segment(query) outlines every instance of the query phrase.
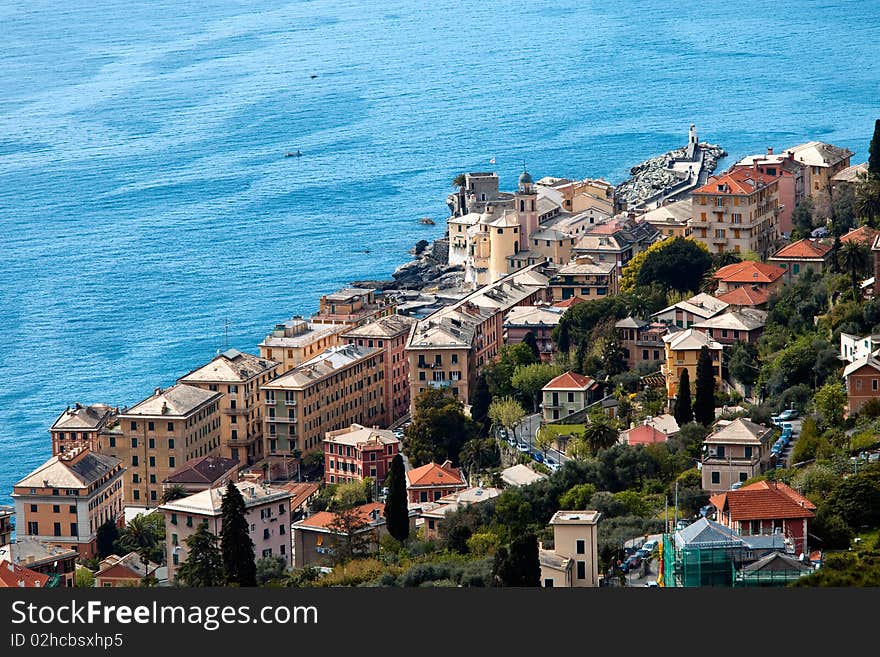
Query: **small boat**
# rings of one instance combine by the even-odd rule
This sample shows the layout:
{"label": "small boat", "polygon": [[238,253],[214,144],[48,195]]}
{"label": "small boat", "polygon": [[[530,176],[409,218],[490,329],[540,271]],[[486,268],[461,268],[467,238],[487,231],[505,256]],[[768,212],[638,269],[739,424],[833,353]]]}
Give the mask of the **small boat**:
{"label": "small boat", "polygon": [[430,225],[435,225],[435,222],[429,217],[423,217],[419,220],[421,224]]}
{"label": "small boat", "polygon": [[303,154],[298,150],[294,152],[287,152],[285,153],[285,157],[299,157]]}

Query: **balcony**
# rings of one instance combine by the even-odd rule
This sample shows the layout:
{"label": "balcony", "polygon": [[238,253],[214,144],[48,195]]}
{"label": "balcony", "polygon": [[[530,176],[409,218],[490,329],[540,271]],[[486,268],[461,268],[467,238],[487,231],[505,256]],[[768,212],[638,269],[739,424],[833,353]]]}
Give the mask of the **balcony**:
{"label": "balcony", "polygon": [[249,408],[223,408],[222,413],[226,415],[230,415],[243,416],[248,414],[252,410]]}
{"label": "balcony", "polygon": [[278,423],[283,423],[287,424],[296,423],[298,419],[296,417],[290,418],[292,417],[269,417],[265,419],[269,422]]}
{"label": "balcony", "polygon": [[722,244],[727,242],[727,237],[724,237],[714,236],[711,238],[711,242],[714,243],[718,244]]}

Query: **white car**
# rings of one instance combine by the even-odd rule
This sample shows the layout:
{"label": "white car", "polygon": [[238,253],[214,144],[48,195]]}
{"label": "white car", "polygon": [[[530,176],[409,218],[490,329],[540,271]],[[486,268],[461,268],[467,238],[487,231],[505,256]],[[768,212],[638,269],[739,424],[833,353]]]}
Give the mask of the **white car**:
{"label": "white car", "polygon": [[517,444],[517,450],[521,452],[526,453],[530,452],[530,449],[528,444],[521,442]]}

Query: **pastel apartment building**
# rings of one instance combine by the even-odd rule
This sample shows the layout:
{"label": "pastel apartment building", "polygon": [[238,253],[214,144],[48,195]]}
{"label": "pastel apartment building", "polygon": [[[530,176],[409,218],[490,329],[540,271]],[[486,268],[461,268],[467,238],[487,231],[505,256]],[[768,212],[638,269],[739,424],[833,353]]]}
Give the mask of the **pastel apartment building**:
{"label": "pastel apartment building", "polygon": [[221,393],[179,383],[167,389],[155,388],[153,395],[119,414],[120,436],[109,438],[106,452],[122,461],[126,471],[125,506],[157,507],[162,495],[162,481],[178,467],[189,460],[208,455],[219,455],[221,447]]}
{"label": "pastel apartment building", "polygon": [[780,211],[778,228],[781,234],[789,235],[793,227],[792,218],[794,210],[809,193],[809,169],[805,163],[795,160],[792,152],[774,154],[773,147],[769,147],[766,154],[749,156],[737,162],[732,169],[739,170],[756,170],[763,175],[778,178],[779,200]]}
{"label": "pastel apartment building", "polygon": [[709,319],[693,324],[693,328],[704,333],[711,339],[728,346],[740,341],[751,343],[756,342],[762,335],[768,312],[752,308],[742,308],[740,309],[733,309]]}
{"label": "pastel apartment building", "polygon": [[599,387],[593,379],[574,372],[565,372],[548,382],[542,389],[542,408],[543,420],[547,422],[561,419],[583,410],[596,399]]}
{"label": "pastel apartment building", "polygon": [[827,269],[831,256],[831,246],[815,240],[805,238],[784,246],[768,259],[768,263],[778,266],[785,270],[784,280],[787,285],[799,279],[800,275],[808,271],[820,274]]}
{"label": "pastel apartment building", "polygon": [[578,588],[599,586],[598,535],[598,524],[602,513],[592,510],[560,510],[553,515],[549,522],[554,534],[554,546],[552,551],[539,546],[539,559],[541,571],[541,586],[545,588]]}
{"label": "pastel apartment building", "polygon": [[765,259],[774,248],[779,238],[778,218],[779,206],[778,179],[758,172],[754,168],[750,170],[736,169],[719,176],[711,175],[706,184],[692,192],[692,212],[691,225],[693,229],[691,237],[705,243],[711,253],[733,252],[740,253],[754,252]]}
{"label": "pastel apartment building", "polygon": [[409,361],[406,356],[405,349],[411,328],[416,320],[405,315],[391,314],[346,331],[339,337],[343,342],[361,347],[384,349],[384,404],[387,414],[387,423],[392,424],[407,414],[410,406]]}
{"label": "pastel apartment building", "polygon": [[391,430],[365,427],[358,424],[352,424],[349,428],[326,432],[324,440],[324,480],[326,484],[344,483],[360,481],[369,476],[376,482],[383,482],[390,468],[391,460],[399,453],[400,443]]}
{"label": "pastel apartment building", "polygon": [[729,422],[719,422],[714,431],[703,440],[703,454],[701,463],[702,489],[709,492],[728,491],[734,483],[741,483],[764,472],[768,468],[773,430],[743,418],[738,418]]}
{"label": "pastel apartment building", "polygon": [[276,374],[278,363],[233,349],[229,349],[199,368],[178,379],[179,383],[222,394],[219,400],[220,414],[220,455],[236,461],[243,467],[261,459],[263,454],[262,427],[262,406],[260,399],[259,387],[270,381]]}
{"label": "pastel apartment building", "polygon": [[[270,486],[247,482],[239,482],[234,484],[243,497],[246,509],[245,515],[250,537],[254,544],[255,559],[270,556],[281,556],[289,563],[291,547],[290,516],[290,493]],[[222,524],[221,507],[226,488],[211,488],[160,506],[159,510],[164,517],[166,534],[166,550],[169,581],[173,582],[177,568],[188,556],[187,538],[196,532],[203,521],[207,523],[209,531],[219,538]]]}
{"label": "pastel apartment building", "polygon": [[482,287],[455,303],[440,309],[414,324],[405,349],[409,362],[411,400],[428,387],[449,388],[453,395],[467,405],[480,368],[495,357],[503,343],[503,323],[505,315],[515,306],[533,306],[535,302],[547,300],[548,278],[545,265],[537,264],[517,271],[492,284]]}
{"label": "pastel apartment building", "polygon": [[431,463],[406,471],[406,475],[408,500],[411,506],[429,502],[436,502],[445,496],[465,490],[468,486],[459,469],[452,467],[450,460],[446,460],[443,464]]}
{"label": "pastel apartment building", "polygon": [[644,213],[637,217],[637,221],[647,223],[654,227],[661,235],[673,238],[678,237],[687,238],[693,230],[690,224],[691,214],[691,201],[688,199],[667,204]]}
{"label": "pastel apartment building", "polygon": [[291,320],[275,325],[273,330],[258,346],[261,358],[279,363],[274,374],[279,375],[287,372],[306,361],[322,353],[327,349],[340,344],[339,335],[349,327],[345,324],[335,324],[313,323],[299,316],[294,316]]}
{"label": "pastel apartment building", "polygon": [[794,160],[806,166],[809,174],[809,194],[815,198],[821,191],[829,191],[832,185],[832,178],[850,166],[850,161],[854,153],[847,149],[816,141],[811,141],[784,150],[785,155],[791,154]]}
{"label": "pastel apartment building", "polygon": [[579,256],[573,262],[560,266],[550,280],[550,291],[554,302],[568,299],[577,296],[587,301],[604,298],[618,293],[618,283],[617,268],[614,263],[597,263],[589,256]]}
{"label": "pastel apartment building", "polygon": [[326,432],[346,428],[355,423],[365,426],[386,425],[384,349],[347,344],[331,348],[261,387],[266,410],[264,417],[264,454],[270,459],[277,460],[321,449]]}
{"label": "pastel apartment building", "polygon": [[78,401],[73,407],[69,407],[59,415],[53,423],[49,431],[52,439],[52,454],[56,455],[80,447],[85,447],[94,452],[100,452],[105,447],[106,439],[103,431],[114,425],[119,411],[118,407],[112,407],[106,404],[81,405]]}
{"label": "pastel apartment building", "polygon": [[564,309],[553,307],[544,302],[531,306],[517,306],[511,309],[505,316],[503,322],[503,338],[504,344],[512,345],[521,343],[529,332],[534,335],[540,357],[543,362],[551,361],[557,349],[552,338],[552,331],[559,323],[564,313]]}
{"label": "pastel apartment building", "polygon": [[620,215],[605,222],[591,227],[576,243],[573,249],[574,256],[588,256],[597,265],[613,264],[616,268],[616,279],[620,279],[623,269],[636,254],[646,249],[662,236],[654,226],[646,222],[639,222],[625,215]]}
{"label": "pastel apartment building", "polygon": [[870,400],[880,398],[880,361],[872,354],[864,355],[845,366],[843,373],[847,396],[847,415],[859,413],[863,405]]}
{"label": "pastel apartment building", "polygon": [[653,321],[684,329],[689,328],[695,323],[709,319],[723,313],[728,307],[727,303],[705,293],[700,293],[686,300],[678,302],[651,315]]}
{"label": "pastel apartment building", "polygon": [[12,539],[13,527],[13,519],[15,515],[15,511],[14,507],[2,505],[4,506],[0,506],[0,546],[10,543]]}
{"label": "pastel apartment building", "polygon": [[478,486],[462,490],[442,497],[432,504],[426,504],[421,507],[421,527],[424,540],[436,540],[440,538],[440,532],[447,515],[460,510],[472,504],[480,503],[497,497],[502,493],[502,489],[490,487],[486,488]]}
{"label": "pastel apartment building", "polygon": [[318,312],[312,316],[311,323],[318,324],[345,325],[351,327],[358,326],[391,314],[395,311],[395,302],[390,298],[386,297],[374,289],[366,288],[348,287],[320,297]]}
{"label": "pastel apartment building", "polygon": [[669,332],[669,325],[663,322],[648,322],[631,316],[615,322],[615,331],[628,368],[633,369],[640,365],[650,365],[659,368],[665,358],[665,344],[662,338]]}
{"label": "pastel apartment building", "polygon": [[[327,511],[321,511],[293,523],[293,568],[302,568],[307,566],[328,567],[333,565],[336,561],[340,543],[350,539],[342,533],[338,525],[339,520],[337,514]],[[358,527],[354,529],[352,541],[358,545],[365,554],[378,552],[382,537],[388,535],[384,513],[384,504],[372,502],[355,508]],[[410,514],[411,532],[414,527],[414,514]]]}
{"label": "pastel apartment building", "polygon": [[17,521],[17,534],[75,551],[84,559],[92,558],[97,552],[97,530],[105,521],[114,521],[123,514],[123,464],[118,458],[91,452],[86,448],[77,448],[52,457],[14,485],[12,495],[15,505]]}
{"label": "pastel apartment building", "polygon": [[724,371],[722,353],[724,345],[694,328],[690,328],[667,335],[663,337],[665,348],[665,361],[661,366],[661,374],[665,377],[668,400],[676,399],[678,392],[678,385],[682,372],[687,368],[691,387],[692,397],[695,389],[697,366],[703,345],[707,347],[711,356],[716,387],[724,377]]}

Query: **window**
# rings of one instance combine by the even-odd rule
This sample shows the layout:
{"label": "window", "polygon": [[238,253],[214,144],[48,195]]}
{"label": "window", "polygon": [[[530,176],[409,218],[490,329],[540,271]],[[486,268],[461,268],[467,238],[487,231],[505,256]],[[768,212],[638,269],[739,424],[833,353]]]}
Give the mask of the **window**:
{"label": "window", "polygon": [[716,471],[711,473],[711,483],[714,484],[719,484],[720,482],[720,473]]}
{"label": "window", "polygon": [[547,577],[544,581],[544,587],[547,588],[553,588],[554,584],[553,579]]}
{"label": "window", "polygon": [[137,455],[133,455],[132,458],[132,465],[133,467],[137,467],[139,464],[138,457]]}
{"label": "window", "polygon": [[725,456],[725,446],[723,445],[718,445],[717,448],[717,457],[720,458],[724,458]]}
{"label": "window", "polygon": [[176,513],[172,513],[170,516],[170,523],[174,525],[178,524],[177,523],[177,515]]}
{"label": "window", "polygon": [[70,535],[76,537],[78,537],[78,527],[77,523],[70,523]]}
{"label": "window", "polygon": [[644,360],[648,360],[649,358],[649,352],[647,349],[643,349],[642,354],[642,359]]}
{"label": "window", "polygon": [[174,533],[172,533],[171,538],[172,545],[177,546],[178,544],[178,534]]}
{"label": "window", "polygon": [[137,422],[135,421],[131,421],[130,425],[130,429],[132,430],[136,430],[137,428]]}
{"label": "window", "polygon": [[429,519],[428,522],[428,526],[431,530],[435,529],[436,522],[432,519]]}
{"label": "window", "polygon": [[140,498],[140,492],[138,489],[134,489],[133,492],[133,499],[135,500],[139,500]]}
{"label": "window", "polygon": [[581,539],[577,539],[579,540],[576,540],[576,553],[579,554],[585,554],[585,540]]}
{"label": "window", "polygon": [[451,362],[453,365],[458,364],[458,355],[456,354],[452,354],[451,357]]}
{"label": "window", "polygon": [[150,497],[151,501],[156,501],[157,499],[157,491],[155,490],[151,490],[150,493]]}
{"label": "window", "polygon": [[792,269],[793,274],[798,274],[800,270],[800,266],[799,263],[794,263]]}
{"label": "window", "polygon": [[188,527],[192,527],[193,525],[193,520],[192,516],[187,516],[186,519],[186,526]]}
{"label": "window", "polygon": [[155,474],[150,474],[149,479],[149,480],[151,484],[155,484],[157,483],[156,476]]}
{"label": "window", "polygon": [[270,531],[268,528],[264,528],[263,535],[263,539],[269,539],[270,537]]}
{"label": "window", "polygon": [[30,511],[33,512],[37,512],[38,506],[35,504],[31,504],[30,507]]}
{"label": "window", "polygon": [[169,449],[174,449],[175,443],[174,439],[172,438],[168,440],[168,445]]}
{"label": "window", "polygon": [[155,467],[155,458],[154,456],[150,456],[149,459],[149,466],[151,467]]}
{"label": "window", "polygon": [[53,528],[54,536],[58,537],[62,535],[61,530],[61,523],[55,522]]}
{"label": "window", "polygon": [[173,457],[169,457],[169,467],[174,468],[175,466],[175,457],[171,456]]}
{"label": "window", "polygon": [[872,389],[873,391],[877,391],[878,389],[878,379],[872,379]]}
{"label": "window", "polygon": [[176,552],[172,554],[173,558],[173,564],[175,565],[179,565],[179,556]]}
{"label": "window", "polygon": [[739,481],[741,482],[745,482],[748,478],[748,473],[746,472],[741,471],[740,473],[739,471]]}
{"label": "window", "polygon": [[573,403],[575,401],[574,396],[574,392],[568,392],[567,395],[567,400],[569,403]]}
{"label": "window", "polygon": [[133,437],[131,440],[131,447],[133,448],[137,448],[138,446],[138,441],[137,437]]}
{"label": "window", "polygon": [[112,435],[109,439],[109,445],[111,448],[115,448],[116,446],[116,442],[115,437],[112,437]]}
{"label": "window", "polygon": [[155,440],[152,438],[151,437],[148,441],[148,448],[151,449],[155,449]]}
{"label": "window", "polygon": [[69,513],[76,513],[77,509],[76,510],[76,505],[69,505],[68,509]]}
{"label": "window", "polygon": [[27,531],[28,535],[39,535],[39,527],[37,522],[33,521],[29,521],[27,524]]}
{"label": "window", "polygon": [[154,422],[150,421],[149,423],[148,421],[148,431],[154,431],[155,429],[155,427]]}
{"label": "window", "polygon": [[53,505],[53,510],[52,508],[53,513],[57,513],[56,514],[60,512],[60,505]]}
{"label": "window", "polygon": [[426,491],[421,491],[420,494],[420,502],[427,502],[428,500],[428,495]]}
{"label": "window", "polygon": [[586,565],[584,561],[577,561],[577,579],[581,579],[581,580],[586,578]]}
{"label": "window", "polygon": [[174,423],[172,422],[168,422],[167,425],[167,430],[170,432],[174,431]]}
{"label": "window", "polygon": [[753,458],[752,457],[752,448],[751,446],[747,446],[745,447],[744,448],[744,458],[749,459]]}

